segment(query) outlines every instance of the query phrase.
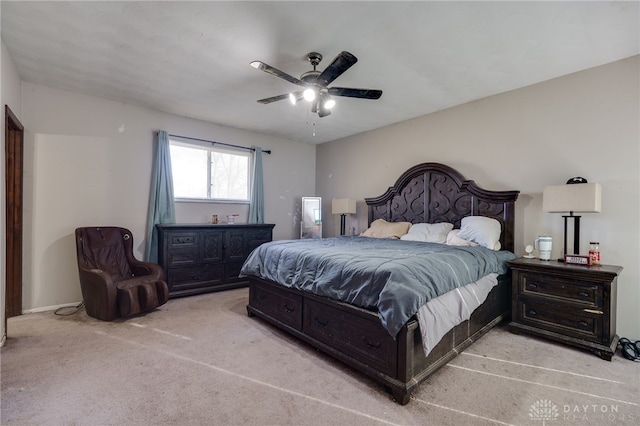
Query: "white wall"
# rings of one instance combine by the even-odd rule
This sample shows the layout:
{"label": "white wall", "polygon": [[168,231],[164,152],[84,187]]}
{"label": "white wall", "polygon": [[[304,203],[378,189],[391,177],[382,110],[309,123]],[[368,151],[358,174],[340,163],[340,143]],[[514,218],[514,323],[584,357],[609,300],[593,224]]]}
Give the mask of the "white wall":
{"label": "white wall", "polygon": [[[553,257],[560,257],[562,251],[563,221],[561,215],[542,212],[542,191],[545,185],[564,184],[569,177],[580,176],[601,184],[603,189],[603,210],[601,214],[583,214],[581,225],[581,254],[588,252],[588,241],[599,240],[604,263],[622,265],[624,269],[618,280],[618,334],[640,340],[640,225],[640,166],[639,56],[620,61],[411,120],[366,133],[320,145],[317,151],[317,193],[323,197],[325,212],[334,196],[359,199],[357,218],[349,218],[347,226],[354,225],[360,233],[367,225],[365,197],[380,196],[407,168],[422,162],[438,162],[450,165],[483,187],[494,190],[521,190],[516,206],[516,253],[522,255],[526,244],[531,244],[536,235],[547,234],[553,237]],[[323,217],[325,236],[338,234],[339,220],[330,214]]]}
{"label": "white wall", "polygon": [[[170,133],[245,146],[259,146],[273,151],[272,155],[263,155],[265,186],[265,222],[276,224],[274,239],[293,238],[297,222],[295,213],[300,196],[315,193],[315,146],[309,145],[164,113],[147,109],[23,82],[23,124],[25,128],[25,256],[23,294],[23,309],[40,310],[81,301],[76,261],[74,231],[76,227],[96,225],[115,225],[129,228],[134,236],[134,248],[139,259],[144,251],[154,132],[162,128]],[[180,204],[176,207],[177,223],[202,223],[210,221],[212,213],[243,212],[246,221],[246,205],[218,205],[203,203]]]}
{"label": "white wall", "polygon": [[[2,108],[2,115],[4,118],[5,108],[5,104],[9,107],[19,120],[22,120],[21,82],[17,69],[13,60],[10,56],[3,42],[0,41],[1,46],[0,57],[0,105]],[[0,187],[0,298],[0,347],[3,343],[6,335],[5,322],[6,268],[6,191],[4,183]],[[0,153],[0,173],[3,182],[5,182],[5,127],[3,124],[0,128],[0,138],[3,147]]]}

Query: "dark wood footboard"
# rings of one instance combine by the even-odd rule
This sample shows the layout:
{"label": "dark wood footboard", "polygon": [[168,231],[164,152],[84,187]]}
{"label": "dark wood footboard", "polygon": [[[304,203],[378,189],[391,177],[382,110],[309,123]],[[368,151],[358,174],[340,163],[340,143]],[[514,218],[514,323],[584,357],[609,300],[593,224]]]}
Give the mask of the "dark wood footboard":
{"label": "dark wood footboard", "polygon": [[419,384],[510,314],[510,275],[499,276],[499,283],[490,293],[486,301],[472,315],[470,319],[457,326],[444,336],[428,356],[424,355],[421,335],[415,316],[402,328],[396,339],[390,336],[380,323],[377,313],[325,298],[285,287],[260,278],[249,277],[249,303],[246,310],[250,316],[258,316],[365,374],[387,387],[397,402],[404,405],[408,403],[412,392]]}

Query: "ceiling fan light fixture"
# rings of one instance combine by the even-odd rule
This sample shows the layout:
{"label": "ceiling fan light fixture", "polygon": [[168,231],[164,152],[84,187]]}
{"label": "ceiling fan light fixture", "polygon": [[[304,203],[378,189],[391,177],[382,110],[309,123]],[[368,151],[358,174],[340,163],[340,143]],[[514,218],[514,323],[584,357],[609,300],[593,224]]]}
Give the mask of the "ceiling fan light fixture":
{"label": "ceiling fan light fixture", "polygon": [[324,108],[324,106],[323,105],[319,105],[317,109],[317,113],[320,118],[325,117],[331,114],[331,111],[328,109]]}
{"label": "ceiling fan light fixture", "polygon": [[298,99],[294,93],[290,93],[289,95],[289,99],[292,105],[296,105],[298,101]]}
{"label": "ceiling fan light fixture", "polygon": [[304,99],[310,102],[314,100],[315,100],[316,96],[315,90],[312,88],[306,88],[303,93]]}
{"label": "ceiling fan light fixture", "polygon": [[324,109],[330,110],[331,109],[335,106],[336,103],[334,99],[329,96],[328,94],[324,94],[322,98],[323,105]]}

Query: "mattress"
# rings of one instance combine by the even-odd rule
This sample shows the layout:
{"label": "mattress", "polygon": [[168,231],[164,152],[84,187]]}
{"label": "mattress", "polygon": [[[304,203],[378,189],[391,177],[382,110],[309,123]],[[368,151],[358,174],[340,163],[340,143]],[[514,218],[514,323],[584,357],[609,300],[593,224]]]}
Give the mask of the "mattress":
{"label": "mattress", "polygon": [[424,352],[427,356],[447,332],[459,324],[469,319],[471,315],[486,299],[491,289],[498,284],[498,274],[492,273],[474,282],[446,293],[431,300],[420,307],[416,315],[419,324]]}
{"label": "mattress", "polygon": [[367,309],[377,310],[382,324],[393,337],[424,303],[492,273],[503,274],[508,270],[507,261],[516,257],[512,252],[490,250],[482,247],[459,247],[442,244],[360,237],[345,238],[330,238],[319,240],[293,240],[277,241],[263,244],[253,251],[242,267],[241,276],[255,276],[292,288],[337,300]]}

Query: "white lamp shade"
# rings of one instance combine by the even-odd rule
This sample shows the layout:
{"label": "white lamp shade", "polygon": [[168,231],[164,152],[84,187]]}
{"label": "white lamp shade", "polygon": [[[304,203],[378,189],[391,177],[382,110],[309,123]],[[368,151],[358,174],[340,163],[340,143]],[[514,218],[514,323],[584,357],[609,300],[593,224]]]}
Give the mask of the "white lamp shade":
{"label": "white lamp shade", "polygon": [[545,187],[543,191],[543,210],[549,212],[570,212],[597,213],[601,212],[601,185],[598,183],[580,183],[576,184],[570,184],[550,186]]}
{"label": "white lamp shade", "polygon": [[338,199],[332,199],[332,214],[356,214],[356,200],[343,198]]}

